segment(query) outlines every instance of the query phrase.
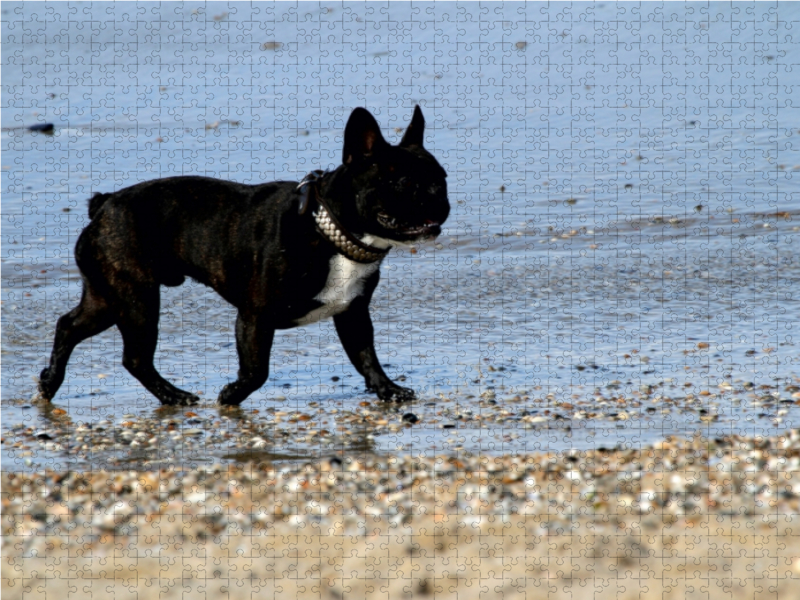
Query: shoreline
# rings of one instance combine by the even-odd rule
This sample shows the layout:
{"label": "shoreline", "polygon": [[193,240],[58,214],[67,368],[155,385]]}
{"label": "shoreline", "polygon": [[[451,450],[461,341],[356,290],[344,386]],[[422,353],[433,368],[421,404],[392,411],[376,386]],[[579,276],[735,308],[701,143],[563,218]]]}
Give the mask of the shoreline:
{"label": "shoreline", "polygon": [[540,390],[488,389],[482,393],[426,396],[411,404],[387,404],[370,398],[314,400],[299,405],[283,395],[245,407],[221,407],[209,401],[190,407],[157,406],[151,409],[98,401],[89,408],[43,402],[36,393],[29,399],[5,400],[1,453],[5,465],[17,462],[17,468],[32,473],[46,465],[58,469],[152,470],[179,464],[184,467],[209,466],[216,463],[319,460],[334,456],[342,458],[359,452],[466,456],[483,453],[497,456],[554,450],[561,451],[640,447],[661,441],[666,431],[685,439],[698,434],[713,438],[740,435],[774,436],[795,423],[791,413],[800,402],[800,389],[794,376],[791,381],[776,379],[760,386],[742,380],[724,381],[708,388],[692,387],[677,393],[677,384],[642,385],[638,390],[619,392],[620,382],[612,381],[603,390],[561,397]]}

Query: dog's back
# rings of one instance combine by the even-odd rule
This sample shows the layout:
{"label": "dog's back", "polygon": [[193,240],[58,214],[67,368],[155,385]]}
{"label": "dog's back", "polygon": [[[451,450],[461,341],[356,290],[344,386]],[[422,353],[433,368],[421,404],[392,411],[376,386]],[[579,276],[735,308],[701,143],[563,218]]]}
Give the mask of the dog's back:
{"label": "dog's back", "polygon": [[84,274],[91,276],[83,266],[89,261],[97,263],[105,279],[127,277],[139,282],[173,286],[181,285],[187,275],[216,289],[230,301],[236,302],[226,283],[240,273],[253,273],[253,248],[268,249],[273,242],[278,243],[280,215],[286,213],[280,204],[290,201],[290,191],[298,184],[291,182],[275,182],[259,185],[249,185],[198,176],[179,176],[140,183],[108,194],[95,193],[89,201],[89,215],[92,221],[81,234],[76,249],[76,259]]}

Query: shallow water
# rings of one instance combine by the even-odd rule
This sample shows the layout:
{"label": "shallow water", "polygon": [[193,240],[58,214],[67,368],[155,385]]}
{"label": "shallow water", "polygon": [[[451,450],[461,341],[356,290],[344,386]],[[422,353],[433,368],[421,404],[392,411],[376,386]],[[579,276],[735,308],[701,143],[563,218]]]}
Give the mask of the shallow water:
{"label": "shallow water", "polygon": [[[389,434],[343,439],[339,449],[509,451],[641,444],[669,435],[738,433],[772,435],[797,425],[799,263],[793,249],[800,231],[800,109],[795,107],[800,53],[791,28],[800,16],[798,5],[559,4],[317,5],[4,3],[2,105],[2,374],[3,460],[18,467],[78,459],[34,445],[12,449],[17,423],[36,431],[48,429],[48,412],[28,403],[51,346],[56,319],[78,302],[81,288],[71,249],[87,219],[85,201],[94,191],[111,191],[142,180],[177,174],[202,174],[250,183],[302,177],[307,171],[339,164],[343,124],[353,106],[368,106],[393,143],[419,101],[427,119],[426,145],[448,171],[452,214],[437,244],[392,253],[385,262],[373,309],[379,354],[391,375],[418,390],[421,401],[386,413],[388,421],[412,411],[421,422]],[[213,398],[237,373],[232,308],[202,285],[163,290],[158,366],[168,379],[209,399],[196,413],[214,416]],[[245,403],[243,409],[305,411],[310,401],[349,414],[373,399],[347,361],[330,322],[278,333],[269,382]],[[78,346],[56,401],[76,423],[121,419],[123,414],[153,416],[158,403],[121,366],[121,340],[114,329]],[[270,455],[304,457],[332,451],[332,445],[280,442]],[[230,448],[213,447],[190,457],[214,461],[232,455]],[[33,122],[53,122],[57,130],[50,136],[23,130]],[[125,447],[91,459],[140,460]],[[341,425],[340,412],[330,412],[329,426]],[[599,413],[596,418],[574,418],[581,411]]]}

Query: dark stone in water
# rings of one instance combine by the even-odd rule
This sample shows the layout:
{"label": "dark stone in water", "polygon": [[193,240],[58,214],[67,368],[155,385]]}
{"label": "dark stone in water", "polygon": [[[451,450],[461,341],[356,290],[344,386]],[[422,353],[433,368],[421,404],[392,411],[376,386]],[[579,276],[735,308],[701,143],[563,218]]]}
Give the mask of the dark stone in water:
{"label": "dark stone in water", "polygon": [[27,128],[31,131],[39,131],[45,133],[53,133],[55,128],[52,123],[37,123]]}
{"label": "dark stone in water", "polygon": [[407,413],[403,415],[402,420],[405,422],[413,424],[418,422],[419,420],[417,416],[415,414],[411,413]]}

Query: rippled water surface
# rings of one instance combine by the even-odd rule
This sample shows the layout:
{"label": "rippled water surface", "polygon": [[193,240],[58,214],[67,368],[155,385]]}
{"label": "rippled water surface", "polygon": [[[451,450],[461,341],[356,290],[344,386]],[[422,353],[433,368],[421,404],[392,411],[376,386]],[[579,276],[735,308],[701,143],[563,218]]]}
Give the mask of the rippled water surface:
{"label": "rippled water surface", "polygon": [[[51,412],[29,402],[51,346],[56,319],[80,300],[80,281],[71,252],[86,219],[86,199],[95,191],[109,192],[139,181],[177,174],[201,174],[249,183],[291,178],[339,164],[344,123],[353,106],[368,106],[394,143],[419,102],[427,119],[426,145],[446,168],[453,212],[437,244],[391,253],[372,307],[379,353],[390,375],[419,390],[420,401],[398,409],[380,407],[347,361],[330,322],[278,333],[270,380],[242,406],[249,415],[287,415],[270,423],[277,429],[293,421],[297,436],[266,441],[270,456],[300,458],[340,450],[453,450],[493,452],[636,445],[671,435],[775,434],[797,425],[800,396],[796,328],[800,325],[798,243],[800,224],[800,51],[796,34],[800,11],[796,4],[420,4],[210,4],[2,3],[2,408],[4,465],[154,460],[154,453],[135,454],[124,444],[97,454],[65,451],[36,442],[55,437],[54,429],[134,418],[161,419],[157,402],[121,366],[121,339],[114,329],[78,346],[54,405],[67,412],[57,425]],[[212,399],[236,374],[233,310],[211,291],[192,283],[163,291],[158,367],[169,379],[209,400],[194,410],[201,424],[222,418]],[[242,456],[222,443],[199,446],[186,460],[217,460]],[[304,436],[311,426],[342,434],[329,439]],[[24,129],[36,122],[55,124],[53,136]],[[312,405],[317,411],[305,430],[296,422]],[[181,411],[163,417],[183,426]],[[389,429],[369,428],[383,417]],[[420,420],[403,426],[408,411]]]}

